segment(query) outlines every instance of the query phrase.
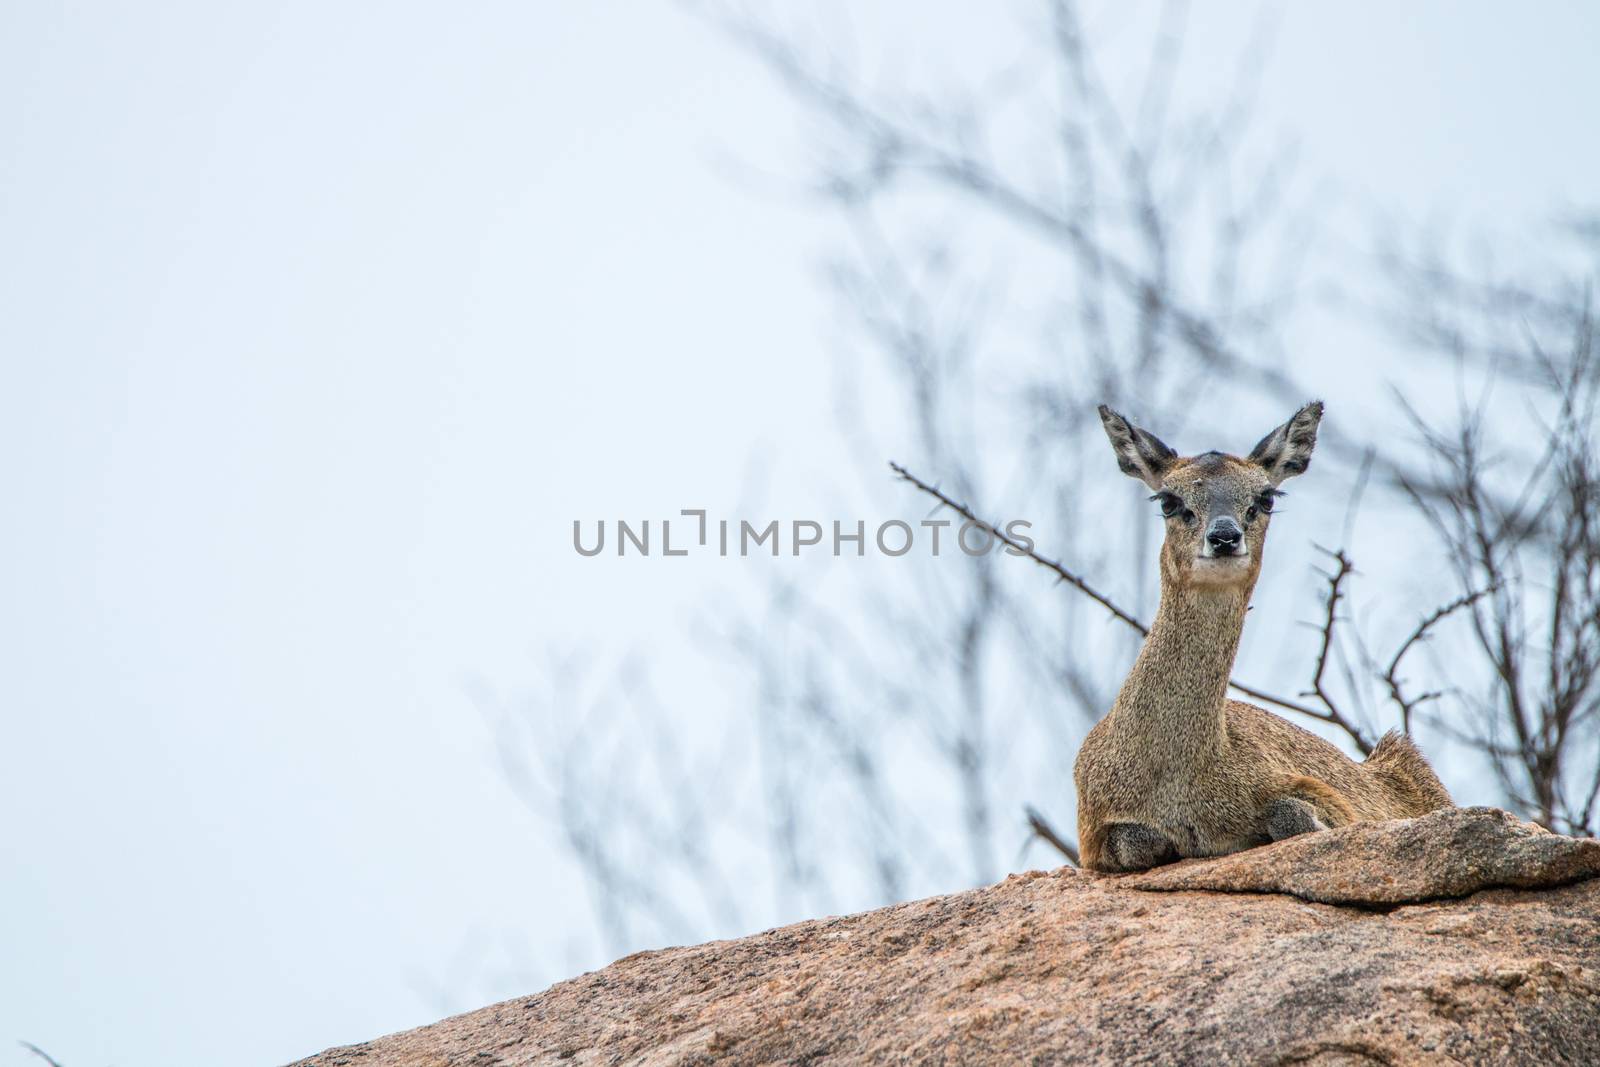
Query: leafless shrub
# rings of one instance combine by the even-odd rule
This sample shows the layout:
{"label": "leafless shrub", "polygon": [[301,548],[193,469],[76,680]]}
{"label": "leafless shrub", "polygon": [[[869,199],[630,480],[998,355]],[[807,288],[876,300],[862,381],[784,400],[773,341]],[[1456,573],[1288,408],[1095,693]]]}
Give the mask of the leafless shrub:
{"label": "leafless shrub", "polygon": [[[1396,469],[1393,479],[1432,528],[1470,620],[1474,658],[1446,675],[1464,717],[1446,710],[1430,715],[1435,723],[1487,759],[1508,799],[1527,816],[1562,831],[1594,835],[1600,828],[1600,600],[1600,451],[1597,447],[1600,362],[1595,349],[1596,326],[1587,292],[1569,284],[1550,295],[1507,285],[1472,285],[1433,264],[1401,273],[1412,280],[1418,335],[1458,370],[1480,364],[1482,383],[1476,401],[1459,400],[1453,421],[1442,424],[1401,401],[1424,450],[1421,465]],[[1508,434],[1504,378],[1521,387],[1512,396],[1527,406]],[[1484,679],[1472,677],[1472,667],[1486,667]],[[1519,342],[1500,340],[1515,331]]]}

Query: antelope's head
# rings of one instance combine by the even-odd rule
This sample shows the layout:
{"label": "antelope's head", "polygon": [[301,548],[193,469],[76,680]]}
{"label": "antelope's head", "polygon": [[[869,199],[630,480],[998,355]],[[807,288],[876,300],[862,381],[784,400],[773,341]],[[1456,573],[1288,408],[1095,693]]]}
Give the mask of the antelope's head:
{"label": "antelope's head", "polygon": [[1223,587],[1254,584],[1259,572],[1265,536],[1280,483],[1308,469],[1322,412],[1322,403],[1317,400],[1301,408],[1285,423],[1269,432],[1244,458],[1214,451],[1183,458],[1158,438],[1104,405],[1098,409],[1121,470],[1149,486],[1164,518],[1167,529],[1161,555],[1162,579],[1183,586]]}

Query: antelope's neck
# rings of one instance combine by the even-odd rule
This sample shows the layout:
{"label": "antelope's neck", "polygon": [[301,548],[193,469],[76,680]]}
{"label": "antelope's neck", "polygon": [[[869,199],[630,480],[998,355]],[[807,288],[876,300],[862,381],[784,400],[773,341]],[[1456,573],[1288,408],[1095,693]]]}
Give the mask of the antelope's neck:
{"label": "antelope's neck", "polygon": [[1250,590],[1245,586],[1200,590],[1163,582],[1160,608],[1129,675],[1118,695],[1113,710],[1126,725],[1153,727],[1169,744],[1188,737],[1221,736],[1221,712],[1243,625]]}

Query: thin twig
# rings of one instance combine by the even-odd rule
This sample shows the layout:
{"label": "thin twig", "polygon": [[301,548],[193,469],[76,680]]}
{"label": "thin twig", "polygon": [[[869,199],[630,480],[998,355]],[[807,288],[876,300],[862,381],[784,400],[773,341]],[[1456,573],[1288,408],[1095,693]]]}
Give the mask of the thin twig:
{"label": "thin twig", "polygon": [[1310,717],[1325,721],[1335,721],[1321,711],[1308,705],[1278,696],[1230,678],[1228,686],[1240,693]]}
{"label": "thin twig", "polygon": [[1424,639],[1431,628],[1455,612],[1470,606],[1492,591],[1493,587],[1486,587],[1467,594],[1439,608],[1424,618],[1399,647],[1390,662],[1383,676],[1391,697],[1400,710],[1402,732],[1410,736],[1412,715],[1415,708],[1422,703],[1439,695],[1437,691],[1429,692],[1408,700],[1403,694],[1401,681],[1397,673],[1403,659],[1412,647]]}
{"label": "thin twig", "polygon": [[1056,574],[1060,580],[1072,585],[1111,612],[1115,617],[1139,631],[1140,635],[1148,635],[1148,627],[1118,606],[1106,596],[1093,588],[1082,578],[1057,561],[1039,554],[1015,538],[975,515],[967,505],[958,503],[937,488],[924,482],[892,460],[889,465],[898,476],[941,502],[1018,553],[1027,556]]}
{"label": "thin twig", "polygon": [[[938,488],[923,481],[898,463],[891,461],[889,465],[898,477],[938,500],[944,505],[996,538],[1013,550],[1055,573],[1060,581],[1073,586],[1108,610],[1113,616],[1136,630],[1143,636],[1148,636],[1149,630],[1145,624],[1087,583],[1084,579],[1056,560],[1044,556],[976,515],[971,508],[952,499]],[[1277,706],[1350,729],[1344,722],[1312,707],[1230,679],[1229,685],[1240,693]],[[1360,746],[1365,743],[1355,731],[1350,731]],[[1370,750],[1363,746],[1363,753]]]}
{"label": "thin twig", "polygon": [[1316,716],[1338,727],[1350,736],[1363,755],[1371,754],[1372,746],[1360,729],[1341,712],[1323,685],[1323,678],[1333,645],[1338,603],[1343,597],[1342,583],[1354,570],[1353,563],[1342,549],[1331,551],[1319,546],[1314,546],[1335,561],[1336,569],[1328,577],[1329,587],[1324,621],[1320,629],[1321,639],[1312,679],[1312,687],[1300,695],[1315,696],[1327,711]]}
{"label": "thin twig", "polygon": [[61,1064],[52,1057],[37,1046],[27,1041],[23,1040],[18,1043],[33,1054],[47,1062],[52,1067],[61,1067]]}
{"label": "thin twig", "polygon": [[1034,835],[1047,843],[1058,851],[1073,867],[1081,867],[1078,849],[1058,834],[1041,813],[1031,806],[1025,806],[1024,810],[1030,829]]}

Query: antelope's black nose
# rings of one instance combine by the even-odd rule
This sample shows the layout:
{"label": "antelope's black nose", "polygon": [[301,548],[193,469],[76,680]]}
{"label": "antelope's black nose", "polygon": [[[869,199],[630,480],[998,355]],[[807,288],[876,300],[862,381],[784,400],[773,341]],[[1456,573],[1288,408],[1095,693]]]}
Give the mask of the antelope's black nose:
{"label": "antelope's black nose", "polygon": [[1219,517],[1212,522],[1206,534],[1206,539],[1215,556],[1228,556],[1237,553],[1242,543],[1242,530],[1233,519],[1226,517]]}

